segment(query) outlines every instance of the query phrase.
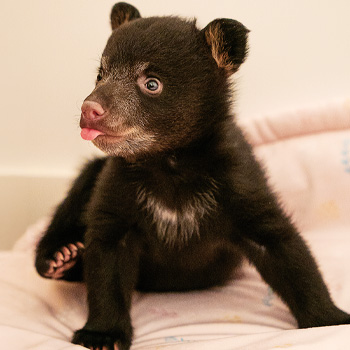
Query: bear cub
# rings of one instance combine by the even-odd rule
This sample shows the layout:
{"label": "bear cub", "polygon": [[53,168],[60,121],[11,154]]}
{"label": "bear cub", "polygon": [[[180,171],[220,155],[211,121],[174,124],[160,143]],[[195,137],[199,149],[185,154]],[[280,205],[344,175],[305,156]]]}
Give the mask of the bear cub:
{"label": "bear cub", "polygon": [[252,150],[234,121],[230,111],[231,93],[229,79],[246,59],[248,30],[239,22],[229,19],[216,19],[200,30],[194,22],[175,17],[159,17],[141,18],[139,11],[127,3],[117,3],[111,11],[112,33],[103,52],[95,88],[83,103],[80,124],[82,137],[106,153],[106,157],[90,161],[75,181],[65,200],[59,205],[46,232],[37,246],[35,266],[42,277],[72,281],[83,281],[87,285],[89,314],[85,326],[74,334],[72,342],[96,350],[128,350],[132,342],[132,328],[130,316],[131,297],[134,290],[149,292],[184,291],[221,285],[231,279],[244,256],[256,267],[262,277],[285,302],[302,328],[350,323],[350,316],[334,305],[310,251],[269,188],[263,170],[254,158]]}

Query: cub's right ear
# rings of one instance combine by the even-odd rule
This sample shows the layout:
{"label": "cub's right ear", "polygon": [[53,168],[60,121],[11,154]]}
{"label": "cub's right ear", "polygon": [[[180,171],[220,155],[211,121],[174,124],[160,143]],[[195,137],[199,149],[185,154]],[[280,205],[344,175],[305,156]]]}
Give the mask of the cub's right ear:
{"label": "cub's right ear", "polygon": [[115,4],[112,9],[110,17],[112,30],[116,29],[117,28],[124,23],[126,23],[138,18],[142,18],[139,12],[136,8],[129,4],[122,2]]}

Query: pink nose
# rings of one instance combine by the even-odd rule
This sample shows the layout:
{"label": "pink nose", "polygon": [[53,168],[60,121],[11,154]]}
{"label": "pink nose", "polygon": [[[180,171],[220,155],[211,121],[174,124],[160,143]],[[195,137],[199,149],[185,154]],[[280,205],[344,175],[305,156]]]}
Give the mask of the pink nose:
{"label": "pink nose", "polygon": [[84,101],[81,108],[82,113],[82,117],[89,120],[95,120],[103,118],[105,112],[103,108],[98,102],[92,101]]}

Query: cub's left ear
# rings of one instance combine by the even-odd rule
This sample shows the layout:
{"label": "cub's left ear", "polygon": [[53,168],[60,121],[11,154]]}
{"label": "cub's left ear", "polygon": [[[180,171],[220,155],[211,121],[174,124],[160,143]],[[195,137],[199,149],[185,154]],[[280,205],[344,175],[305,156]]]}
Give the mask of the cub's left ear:
{"label": "cub's left ear", "polygon": [[246,27],[239,22],[231,19],[216,19],[208,24],[202,31],[204,34],[207,42],[211,49],[212,55],[217,63],[218,67],[223,68],[227,71],[228,74],[232,74],[236,72],[244,61],[246,57],[248,49],[247,43],[247,39],[249,31]]}
{"label": "cub's left ear", "polygon": [[138,10],[133,6],[129,4],[122,2],[115,4],[112,9],[110,17],[112,30],[118,28],[121,24],[132,21],[133,20],[138,18],[142,18]]}

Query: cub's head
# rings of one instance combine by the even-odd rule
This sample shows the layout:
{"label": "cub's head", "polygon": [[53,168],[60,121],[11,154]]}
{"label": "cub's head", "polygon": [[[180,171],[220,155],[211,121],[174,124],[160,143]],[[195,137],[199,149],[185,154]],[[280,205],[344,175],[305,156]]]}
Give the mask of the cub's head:
{"label": "cub's head", "polygon": [[118,3],[113,8],[111,14],[112,33],[103,52],[95,88],[83,103],[80,124],[83,138],[91,141],[105,153],[131,159],[140,158],[186,146],[211,130],[214,123],[227,116],[229,101],[228,76],[235,72],[246,57],[248,30],[239,22],[228,19],[216,19],[202,30],[198,29],[194,21],[188,21],[175,17],[159,17],[141,18],[139,11],[132,6],[125,3]]}

